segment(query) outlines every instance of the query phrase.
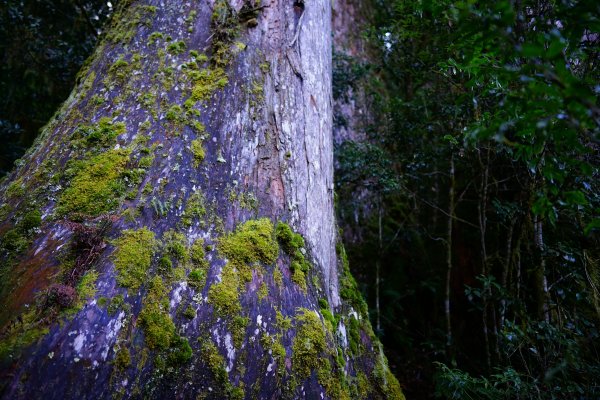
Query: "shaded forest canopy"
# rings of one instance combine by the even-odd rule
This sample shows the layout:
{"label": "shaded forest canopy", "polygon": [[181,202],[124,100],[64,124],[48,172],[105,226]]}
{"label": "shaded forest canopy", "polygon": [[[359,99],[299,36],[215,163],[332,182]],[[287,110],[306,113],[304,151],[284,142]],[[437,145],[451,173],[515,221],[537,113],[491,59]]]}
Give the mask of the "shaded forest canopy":
{"label": "shaded forest canopy", "polygon": [[[333,42],[333,72],[336,212],[345,247],[337,246],[344,269],[352,270],[340,281],[340,295],[362,314],[368,313],[376,335],[382,340],[392,369],[408,398],[470,398],[509,399],[594,398],[600,396],[600,193],[598,185],[600,158],[600,6],[597,1],[375,1],[348,1],[361,12],[360,30],[344,43]],[[305,292],[311,287],[311,262],[304,254],[304,238],[284,223],[252,218],[216,243],[193,242],[190,247],[177,231],[168,231],[159,239],[145,228],[124,230],[115,243],[114,263],[119,284],[130,289],[148,288],[138,319],[148,347],[161,353],[158,368],[168,369],[189,361],[193,350],[160,305],[168,301],[169,286],[184,277],[190,287],[203,288],[211,274],[206,255],[216,252],[234,261],[223,269],[223,279],[206,292],[218,315],[232,317],[239,314],[238,289],[252,280],[251,262],[270,268],[280,253],[291,263],[289,281]],[[5,94],[0,108],[1,172],[7,173],[73,86],[76,74],[102,34],[102,24],[112,11],[105,2],[55,2],[40,8],[37,2],[10,2],[2,11],[2,89]],[[94,295],[97,272],[90,267],[99,258],[112,223],[104,214],[133,195],[123,183],[140,182],[155,162],[154,150],[139,155],[132,169],[127,149],[112,149],[125,127],[109,118],[78,127],[71,137],[76,148],[92,148],[95,153],[90,159],[72,164],[65,174],[71,183],[57,202],[56,215],[70,217],[74,236],[66,274],[46,291],[44,319],[76,313]],[[294,317],[294,326],[310,345],[306,353],[299,342],[292,342],[296,379],[304,379],[317,369],[320,383],[332,393],[343,391],[325,371],[333,364],[319,365],[314,359],[327,350],[328,332],[320,329],[319,314],[303,308]],[[39,209],[27,209],[1,237],[1,248],[5,263],[13,262],[30,244],[28,238],[43,222]],[[228,83],[229,58],[212,58],[209,75],[196,75],[190,102],[205,101]],[[222,355],[206,336],[198,344],[215,376],[230,397],[243,396],[242,388],[229,382]],[[211,204],[199,191],[189,198],[180,222],[188,228],[211,214]],[[187,114],[188,104],[168,106],[164,118],[175,126],[188,126],[201,137],[206,127]],[[268,345],[275,357],[286,358],[281,342],[292,322],[278,313],[276,333]],[[122,84],[140,61],[133,58],[115,62],[109,68],[111,83]],[[361,335],[371,330],[346,317],[351,355],[363,352]],[[18,339],[28,344],[47,333],[49,328],[31,311],[22,318],[34,328]],[[248,321],[239,315],[228,322],[236,346],[242,342]],[[208,155],[201,138],[190,144],[190,160],[198,168]],[[203,63],[204,54],[192,54],[183,41],[170,41],[165,50],[171,55],[187,54]],[[125,346],[115,354],[114,363],[119,372],[131,367],[133,356]],[[318,306],[327,326],[336,326],[339,320],[323,295]],[[255,210],[257,199],[232,190],[230,197],[245,210]],[[167,215],[170,205],[155,196],[148,207],[153,216]],[[25,195],[17,180],[6,187],[5,204]],[[124,308],[123,295],[103,299],[109,315]],[[370,383],[358,373],[351,385],[358,397]],[[147,280],[153,255],[165,275]],[[197,312],[191,305],[180,313],[193,321]],[[220,40],[232,40],[227,19]],[[157,101],[149,95],[138,99],[144,107]],[[252,89],[260,103],[263,87],[258,82]],[[388,381],[384,367],[374,375],[380,382]],[[148,42],[166,43],[165,37],[155,33]],[[243,24],[254,25],[256,15],[248,15]],[[382,396],[392,394],[379,382]],[[282,282],[274,267],[273,283]],[[151,195],[153,188],[145,186],[141,193]],[[77,216],[93,217],[91,225]],[[269,293],[266,285],[257,298]],[[108,37],[117,42],[128,38]]]}

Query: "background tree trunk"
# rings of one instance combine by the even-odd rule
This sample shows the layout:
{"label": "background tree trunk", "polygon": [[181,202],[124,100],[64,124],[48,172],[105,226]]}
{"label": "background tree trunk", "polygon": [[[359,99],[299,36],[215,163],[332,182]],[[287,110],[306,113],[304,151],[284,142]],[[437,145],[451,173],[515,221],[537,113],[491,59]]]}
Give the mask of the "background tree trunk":
{"label": "background tree trunk", "polygon": [[79,76],[78,85],[18,167],[2,186],[2,275],[0,323],[3,327],[0,345],[3,398],[104,398],[108,397],[245,398],[403,398],[369,323],[364,302],[348,269],[343,247],[338,245],[333,209],[333,172],[331,74],[331,5],[328,1],[260,3],[220,0],[197,2],[123,1],[101,45]]}

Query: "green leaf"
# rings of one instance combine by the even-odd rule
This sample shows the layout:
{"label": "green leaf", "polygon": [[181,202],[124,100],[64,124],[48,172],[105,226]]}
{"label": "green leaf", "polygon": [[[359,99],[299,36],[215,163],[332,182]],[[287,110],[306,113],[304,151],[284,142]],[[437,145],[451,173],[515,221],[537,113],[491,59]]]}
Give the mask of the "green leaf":
{"label": "green leaf", "polygon": [[584,194],[580,191],[570,191],[565,193],[565,199],[569,204],[576,205],[584,205],[588,204],[588,202]]}
{"label": "green leaf", "polygon": [[596,218],[591,222],[584,228],[584,234],[587,235],[593,230],[596,229],[600,229],[600,218]]}

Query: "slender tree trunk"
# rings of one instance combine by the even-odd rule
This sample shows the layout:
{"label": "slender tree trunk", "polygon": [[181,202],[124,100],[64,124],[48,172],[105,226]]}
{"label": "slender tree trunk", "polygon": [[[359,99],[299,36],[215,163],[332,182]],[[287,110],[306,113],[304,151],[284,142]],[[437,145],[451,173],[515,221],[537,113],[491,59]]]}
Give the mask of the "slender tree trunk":
{"label": "slender tree trunk", "polygon": [[[380,351],[359,294],[342,256],[338,261],[333,204],[331,73],[331,11],[329,1],[302,2],[221,0],[187,3],[144,0],[122,2],[101,45],[81,75],[81,82],[2,188],[4,221],[0,226],[4,262],[1,317],[2,398],[225,398],[354,398],[404,398]],[[359,373],[369,385],[359,391]]]}
{"label": "slender tree trunk", "polygon": [[450,179],[449,192],[449,204],[448,211],[447,232],[446,245],[447,249],[446,254],[447,269],[445,291],[445,308],[444,306],[446,323],[446,345],[447,351],[450,355],[453,340],[452,336],[451,313],[451,290],[452,268],[452,241],[453,221],[455,209],[455,175],[454,154],[451,154],[449,174]]}
{"label": "slender tree trunk", "polygon": [[376,330],[379,334],[381,331],[381,326],[380,293],[380,284],[381,280],[380,275],[380,265],[383,254],[382,222],[383,212],[382,203],[380,198],[378,203],[378,255],[376,263],[376,280],[375,284],[376,288]]}
{"label": "slender tree trunk", "polygon": [[534,272],[537,312],[540,319],[550,322],[549,307],[548,303],[549,299],[548,287],[546,273],[546,264],[543,234],[543,223],[540,217],[536,216],[533,223],[534,233],[534,242],[538,258],[537,262],[538,264]]}
{"label": "slender tree trunk", "polygon": [[[506,250],[506,254],[502,270],[502,279],[501,284],[508,294],[508,284],[509,276],[511,269],[513,258],[513,248],[512,243],[515,225],[516,223],[515,218],[508,217],[510,218],[509,227],[507,235]],[[505,319],[507,306],[505,297],[503,296],[500,303],[500,330],[504,329],[504,325]]]}

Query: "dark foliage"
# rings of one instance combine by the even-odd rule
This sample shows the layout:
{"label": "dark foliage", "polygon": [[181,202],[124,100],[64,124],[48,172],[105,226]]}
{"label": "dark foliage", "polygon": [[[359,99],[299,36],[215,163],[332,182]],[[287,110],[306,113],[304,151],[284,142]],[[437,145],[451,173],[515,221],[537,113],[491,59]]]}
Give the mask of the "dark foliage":
{"label": "dark foliage", "polygon": [[50,118],[60,103],[64,101],[72,88],[76,73],[94,48],[103,23],[111,12],[105,1],[97,0],[74,1],[70,0],[51,1],[29,0],[22,1],[8,0],[3,2],[0,8],[0,90],[2,94],[0,101],[0,175],[4,175],[12,168],[13,162],[21,156],[34,140],[39,130]]}
{"label": "dark foliage", "polygon": [[600,203],[598,195],[600,122],[598,99],[600,5],[593,1],[458,2],[442,0],[425,2],[399,1],[380,3],[379,12],[369,36],[379,55],[375,65],[365,67],[362,61],[352,67],[348,58],[338,63],[336,96],[343,99],[347,88],[364,85],[377,109],[376,124],[365,127],[368,143],[344,143],[338,147],[337,195],[351,265],[369,300],[374,326],[380,325],[379,332],[410,398],[487,398],[491,399],[594,398],[599,395],[600,280],[598,222]]}

